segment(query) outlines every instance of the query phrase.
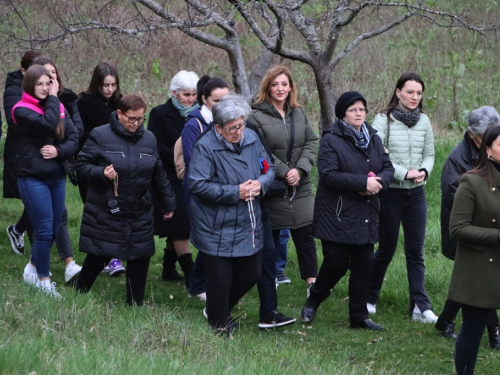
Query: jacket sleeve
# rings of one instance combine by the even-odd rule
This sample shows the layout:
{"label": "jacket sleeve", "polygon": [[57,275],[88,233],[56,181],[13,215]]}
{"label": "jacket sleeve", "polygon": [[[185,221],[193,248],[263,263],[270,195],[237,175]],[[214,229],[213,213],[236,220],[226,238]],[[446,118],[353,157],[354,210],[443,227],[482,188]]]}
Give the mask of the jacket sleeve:
{"label": "jacket sleeve", "polygon": [[174,147],[170,148],[165,145],[164,140],[167,135],[164,129],[165,125],[163,121],[159,112],[158,107],[151,109],[150,116],[148,124],[148,130],[152,132],[155,136],[157,140],[157,147],[162,163],[170,166],[175,167],[174,160]]}
{"label": "jacket sleeve", "polygon": [[478,250],[482,248],[480,245],[497,246],[499,239],[499,230],[494,228],[487,228],[472,225],[472,219],[474,214],[477,198],[476,194],[477,190],[471,180],[476,176],[465,175],[461,180],[456,194],[450,219],[450,233],[452,238],[458,242],[466,244],[471,247]]}
{"label": "jacket sleeve", "polygon": [[[275,178],[285,179],[286,174],[290,171],[290,167],[287,164],[282,162],[275,154],[271,153],[275,168]],[[262,126],[257,117],[254,113],[255,110],[250,113],[251,114],[247,117],[246,121],[256,126],[257,130],[260,134],[261,138],[265,140],[265,135],[262,129]]]}
{"label": "jacket sleeve", "polygon": [[153,174],[152,179],[152,187],[156,192],[162,203],[162,208],[164,213],[173,211],[177,208],[176,206],[175,195],[171,186],[168,180],[157,150],[156,149],[153,155],[156,159],[156,163]]}
{"label": "jacket sleeve", "polygon": [[189,166],[194,145],[201,133],[199,124],[197,120],[191,117],[186,123],[181,135],[182,139],[182,148],[184,160],[185,165],[187,170]]}
{"label": "jacket sleeve", "polygon": [[70,103],[71,110],[69,111],[71,115],[71,119],[73,123],[74,127],[77,132],[79,140],[83,139],[84,128],[82,119],[80,115],[79,110],[77,105],[77,101],[74,101]]}
{"label": "jacket sleeve", "polygon": [[441,192],[442,190],[441,200],[442,208],[451,211],[453,204],[454,199],[458,186],[461,176],[467,171],[463,171],[458,164],[453,161],[452,159],[448,158],[445,162],[443,166],[442,174],[441,179]]}
{"label": "jacket sleeve", "polygon": [[318,159],[318,172],[320,182],[325,186],[331,189],[343,191],[363,192],[366,191],[367,185],[367,176],[348,172],[342,171],[340,157],[332,140],[334,136],[330,134],[324,134],[321,140]]}
{"label": "jacket sleeve", "polygon": [[82,149],[78,154],[75,166],[81,175],[82,175],[92,184],[103,185],[113,183],[104,176],[104,172],[105,166],[97,165],[98,161],[102,156],[102,149],[100,145],[99,133],[94,129],[90,134]]}
{"label": "jacket sleeve", "polygon": [[383,164],[382,169],[378,174],[377,172],[377,177],[380,177],[379,183],[383,186],[382,187],[381,193],[387,190],[394,177],[395,168],[390,160],[389,155],[385,151],[383,145],[379,136],[375,134],[372,139],[374,143],[374,146],[377,151],[382,154],[382,158]]}
{"label": "jacket sleeve", "polygon": [[194,145],[188,176],[188,184],[189,192],[200,199],[214,203],[231,204],[239,204],[239,185],[227,185],[215,182],[213,180],[216,173],[216,167],[210,150],[199,142]]}
{"label": "jacket sleeve", "polygon": [[74,126],[70,116],[66,112],[66,116],[64,120],[65,126],[64,136],[64,140],[60,143],[55,146],[58,152],[57,160],[65,160],[69,158],[75,154],[78,150],[79,140],[79,135],[77,131]]}
{"label": "jacket sleeve", "polygon": [[14,114],[17,124],[17,129],[18,131],[31,137],[39,137],[43,138],[49,136],[54,136],[60,117],[60,100],[55,96],[51,95],[46,99],[44,115],[39,114],[28,108],[22,107],[18,107],[14,110]]}
{"label": "jacket sleeve", "polygon": [[425,169],[427,172],[427,177],[429,177],[432,171],[434,164],[435,158],[434,141],[432,127],[430,121],[428,121],[427,129],[425,135],[424,146],[422,154],[422,162],[419,168],[419,170]]}
{"label": "jacket sleeve", "polygon": [[318,148],[318,137],[310,125],[306,114],[304,108],[299,108],[303,113],[305,120],[305,142],[301,150],[300,156],[296,164],[297,169],[301,177],[310,173],[316,159]]}

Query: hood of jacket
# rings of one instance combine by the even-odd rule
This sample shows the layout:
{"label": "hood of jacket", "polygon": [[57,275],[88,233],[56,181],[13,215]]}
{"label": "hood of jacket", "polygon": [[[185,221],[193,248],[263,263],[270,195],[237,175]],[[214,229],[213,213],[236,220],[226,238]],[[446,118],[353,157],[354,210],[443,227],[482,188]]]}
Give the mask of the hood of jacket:
{"label": "hood of jacket", "polygon": [[144,124],[141,124],[133,134],[129,131],[119,122],[116,111],[112,113],[111,118],[110,125],[112,130],[118,135],[135,143],[143,136],[144,132]]}
{"label": "hood of jacket", "polygon": [[22,89],[22,83],[24,76],[21,70],[16,70],[18,71],[9,72],[7,75],[5,86],[5,91],[9,88],[18,87],[19,89],[19,95],[21,95]]}
{"label": "hood of jacket", "polygon": [[[277,118],[281,121],[282,121],[283,117],[278,111],[273,104],[270,104],[266,102],[262,102],[264,103],[258,104],[252,103],[251,108],[254,110],[260,111],[270,116]],[[290,111],[291,112],[290,108],[286,105],[286,115],[288,115]]]}
{"label": "hood of jacket", "polygon": [[477,165],[478,160],[479,156],[479,149],[475,144],[473,140],[470,136],[468,131],[467,130],[464,134],[464,146],[462,154],[463,159],[474,165]]}

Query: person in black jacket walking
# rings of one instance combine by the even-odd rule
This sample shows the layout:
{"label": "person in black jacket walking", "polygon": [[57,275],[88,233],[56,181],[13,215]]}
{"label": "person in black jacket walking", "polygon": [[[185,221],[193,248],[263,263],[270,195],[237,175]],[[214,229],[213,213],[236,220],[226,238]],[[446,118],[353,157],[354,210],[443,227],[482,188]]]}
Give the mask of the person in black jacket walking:
{"label": "person in black jacket walking", "polygon": [[78,135],[67,112],[57,96],[59,87],[58,83],[45,68],[39,65],[34,65],[27,70],[23,82],[23,91],[22,99],[12,109],[13,120],[17,125],[20,135],[17,143],[15,161],[17,179],[20,195],[34,231],[34,237],[30,261],[25,268],[23,276],[26,283],[34,285],[47,294],[58,297],[61,295],[55,291],[55,283],[50,283],[50,249],[60,228],[65,198],[65,175],[69,168],[68,160],[78,149]]}
{"label": "person in black jacket walking", "polygon": [[146,281],[150,260],[155,251],[153,220],[153,212],[152,189],[156,191],[163,213],[163,220],[170,219],[176,207],[174,194],[166,177],[157,149],[157,143],[153,134],[144,128],[146,104],[141,97],[133,94],[124,96],[118,103],[118,109],[111,117],[111,123],[94,129],[79,154],[76,163],[77,169],[90,183],[85,202],[80,235],[80,251],[87,253],[76,287],[78,292],[87,292],[106,264],[114,257],[127,261],[126,278],[127,297],[125,302],[130,305],[143,303]]}
{"label": "person in black jacket walking", "polygon": [[365,122],[367,107],[366,101],[360,93],[353,91],[341,94],[334,109],[338,120],[323,132],[318,155],[318,167],[319,181],[314,209],[313,234],[315,238],[321,239],[324,258],[316,281],[310,289],[310,294],[302,311],[302,320],[308,323],[312,322],[321,303],[330,295],[330,291],[345,274],[350,269],[349,292],[349,311],[351,328],[363,328],[381,331],[382,327],[369,319],[366,306],[373,255],[374,245],[378,240],[378,229],[379,193],[387,189],[394,175],[394,169],[375,130]]}

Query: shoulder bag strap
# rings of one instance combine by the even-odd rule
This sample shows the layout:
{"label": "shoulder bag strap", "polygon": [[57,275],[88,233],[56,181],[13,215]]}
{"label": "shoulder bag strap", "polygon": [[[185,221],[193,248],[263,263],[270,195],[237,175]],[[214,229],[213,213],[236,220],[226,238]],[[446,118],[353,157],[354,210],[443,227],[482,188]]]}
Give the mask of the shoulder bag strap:
{"label": "shoulder bag strap", "polygon": [[290,111],[290,141],[287,153],[287,165],[289,165],[291,161],[292,157],[293,147],[294,143],[295,131],[294,121],[293,114],[293,109],[291,113]]}

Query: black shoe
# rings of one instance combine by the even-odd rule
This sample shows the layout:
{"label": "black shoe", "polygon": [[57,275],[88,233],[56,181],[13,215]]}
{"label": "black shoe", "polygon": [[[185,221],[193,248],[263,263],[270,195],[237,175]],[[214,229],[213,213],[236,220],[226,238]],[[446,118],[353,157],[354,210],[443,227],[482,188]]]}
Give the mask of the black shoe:
{"label": "black shoe", "polygon": [[182,281],[185,279],[177,271],[175,267],[177,259],[177,255],[174,250],[170,250],[164,249],[163,265],[162,278],[163,280],[172,281]]}
{"label": "black shoe", "polygon": [[296,322],[296,318],[287,317],[277,311],[273,311],[273,313],[267,316],[263,316],[260,320],[258,327],[262,329],[266,329],[271,328],[280,327],[293,324]]}
{"label": "black shoe", "polygon": [[372,330],[383,330],[383,327],[380,325],[375,323],[370,319],[366,319],[366,320],[359,322],[351,322],[350,327],[351,328],[360,328]]}
{"label": "black shoe", "polygon": [[440,316],[437,321],[435,325],[436,329],[442,332],[442,336],[446,338],[452,339],[456,339],[457,337],[454,332],[454,322],[445,320]]}
{"label": "black shoe", "polygon": [[500,340],[499,331],[500,325],[496,324],[494,325],[488,325],[487,328],[488,333],[489,337],[489,344],[490,348],[497,350],[500,350]]}
{"label": "black shoe", "polygon": [[301,312],[301,318],[303,322],[307,323],[311,323],[314,319],[318,308],[320,304],[314,300],[310,297],[309,297],[306,302]]}

